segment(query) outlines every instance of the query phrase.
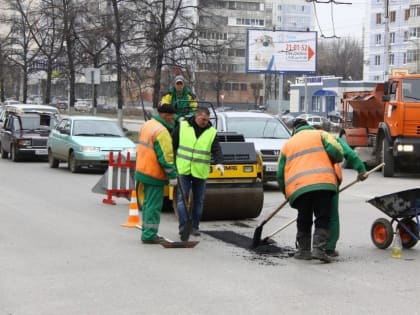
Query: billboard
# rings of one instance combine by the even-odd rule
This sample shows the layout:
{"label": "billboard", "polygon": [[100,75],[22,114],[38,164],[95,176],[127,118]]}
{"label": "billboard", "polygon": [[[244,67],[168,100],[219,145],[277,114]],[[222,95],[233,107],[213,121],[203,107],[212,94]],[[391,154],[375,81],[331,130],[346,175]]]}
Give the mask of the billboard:
{"label": "billboard", "polygon": [[256,29],[247,29],[246,59],[246,72],[251,73],[313,74],[316,74],[316,64],[317,32],[313,31],[309,32],[297,31],[279,31]]}

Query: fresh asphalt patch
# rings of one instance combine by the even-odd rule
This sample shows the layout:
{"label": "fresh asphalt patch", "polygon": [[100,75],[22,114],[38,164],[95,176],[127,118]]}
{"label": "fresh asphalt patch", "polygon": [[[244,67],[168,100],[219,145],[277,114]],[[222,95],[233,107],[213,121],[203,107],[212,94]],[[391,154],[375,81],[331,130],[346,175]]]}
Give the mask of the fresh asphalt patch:
{"label": "fresh asphalt patch", "polygon": [[248,250],[252,255],[251,260],[263,264],[274,265],[275,263],[269,258],[289,258],[294,256],[295,250],[289,246],[285,247],[280,247],[275,244],[271,244],[263,243],[258,246],[254,248],[252,245],[253,243],[253,239],[248,237],[241,234],[236,233],[232,231],[223,231],[218,230],[214,231],[201,231],[201,232],[226,243],[236,246],[236,247]]}

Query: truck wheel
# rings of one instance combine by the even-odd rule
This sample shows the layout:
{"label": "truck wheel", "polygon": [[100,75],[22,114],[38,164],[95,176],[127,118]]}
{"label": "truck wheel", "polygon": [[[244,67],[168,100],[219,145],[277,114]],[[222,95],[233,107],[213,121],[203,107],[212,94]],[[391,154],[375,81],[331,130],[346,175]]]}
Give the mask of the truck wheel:
{"label": "truck wheel", "polygon": [[382,169],[383,176],[386,177],[393,177],[394,175],[394,158],[391,151],[390,152],[390,147],[388,142],[386,138],[383,138],[382,143],[382,160],[385,164]]}
{"label": "truck wheel", "polygon": [[[402,243],[403,248],[407,248],[405,249],[411,248],[417,244],[419,235],[419,230],[417,226],[417,223],[412,220],[408,218],[403,218],[397,226],[397,228],[399,231]],[[403,226],[403,225],[412,233],[417,237],[417,239],[412,236]]]}
{"label": "truck wheel", "polygon": [[371,237],[372,241],[376,247],[380,249],[384,249],[388,248],[391,244],[393,240],[393,229],[391,224],[387,219],[383,218],[378,218],[380,219],[375,220],[371,228]]}

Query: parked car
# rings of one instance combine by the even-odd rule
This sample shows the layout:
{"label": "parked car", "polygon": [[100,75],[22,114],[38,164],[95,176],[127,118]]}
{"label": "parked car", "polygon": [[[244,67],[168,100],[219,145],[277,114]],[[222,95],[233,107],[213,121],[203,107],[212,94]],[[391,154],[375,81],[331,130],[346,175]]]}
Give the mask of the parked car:
{"label": "parked car", "polygon": [[4,101],[3,104],[4,105],[9,105],[20,104],[22,103],[14,99],[8,99]]}
{"label": "parked car", "polygon": [[89,112],[92,108],[92,100],[88,99],[79,99],[75,102],[74,107],[74,108],[76,111],[85,112]]}
{"label": "parked car", "polygon": [[12,113],[18,114],[21,113],[49,113],[55,115],[56,119],[59,120],[60,118],[60,113],[58,109],[52,106],[47,105],[25,104],[15,104],[11,105],[5,105],[1,108],[0,115],[0,126],[2,125],[9,114]]}
{"label": "parked car", "polygon": [[12,161],[16,162],[24,158],[47,158],[47,141],[50,131],[56,125],[56,118],[53,114],[47,113],[12,113],[6,117],[3,127],[0,131],[0,154],[3,159],[10,157]]}
{"label": "parked car", "polygon": [[280,151],[284,143],[290,138],[291,134],[289,130],[283,122],[267,113],[255,112],[223,111],[225,112],[216,112],[217,118],[217,127],[218,131],[236,132],[244,135],[245,140],[254,143],[256,150],[261,153],[263,161],[263,182],[276,181],[277,163]]}
{"label": "parked car", "polygon": [[29,95],[27,98],[26,103],[29,104],[42,104],[43,102],[42,96],[40,95]]}
{"label": "parked car", "polygon": [[53,97],[51,103],[51,105],[59,109],[60,110],[67,110],[68,108],[68,99],[64,97]]}
{"label": "parked car", "polygon": [[68,168],[72,173],[79,172],[82,167],[89,167],[106,169],[108,166],[110,152],[129,152],[131,157],[130,160],[135,160],[136,154],[136,144],[124,135],[123,131],[115,120],[94,116],[70,116],[62,119],[51,132],[48,141],[48,154],[49,166],[52,168],[57,168],[60,162],[68,162]]}

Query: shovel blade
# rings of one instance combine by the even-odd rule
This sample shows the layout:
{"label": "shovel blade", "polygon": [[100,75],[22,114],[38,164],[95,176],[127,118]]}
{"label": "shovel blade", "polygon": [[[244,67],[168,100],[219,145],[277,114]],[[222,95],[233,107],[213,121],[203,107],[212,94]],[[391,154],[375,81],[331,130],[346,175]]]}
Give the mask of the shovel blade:
{"label": "shovel blade", "polygon": [[260,242],[261,242],[261,238],[262,234],[263,225],[261,225],[257,227],[254,232],[252,246],[252,247],[256,248],[255,247],[259,246]]}

